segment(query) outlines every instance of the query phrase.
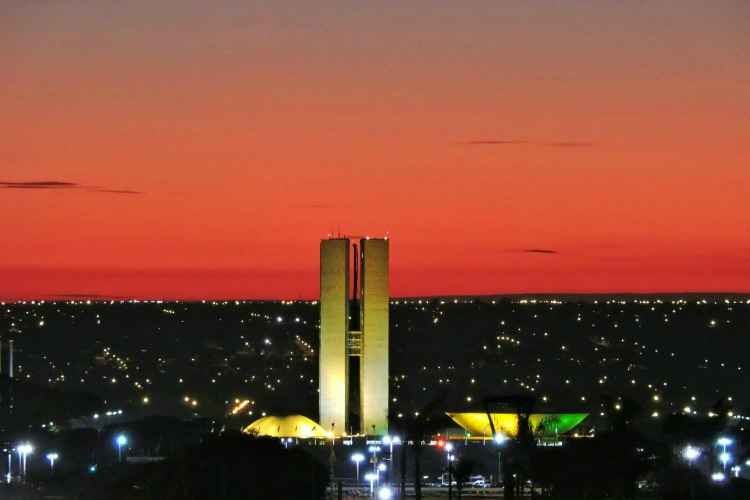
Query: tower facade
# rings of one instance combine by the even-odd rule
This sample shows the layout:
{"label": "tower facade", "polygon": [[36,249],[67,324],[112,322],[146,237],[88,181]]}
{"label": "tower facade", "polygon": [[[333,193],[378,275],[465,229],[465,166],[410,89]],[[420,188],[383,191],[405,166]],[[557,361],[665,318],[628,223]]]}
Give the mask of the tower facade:
{"label": "tower facade", "polygon": [[389,376],[388,354],[389,348],[389,243],[387,239],[361,238],[360,247],[349,238],[321,240],[320,255],[320,292],[319,413],[321,426],[338,434],[357,432],[370,435],[381,435],[388,432]]}

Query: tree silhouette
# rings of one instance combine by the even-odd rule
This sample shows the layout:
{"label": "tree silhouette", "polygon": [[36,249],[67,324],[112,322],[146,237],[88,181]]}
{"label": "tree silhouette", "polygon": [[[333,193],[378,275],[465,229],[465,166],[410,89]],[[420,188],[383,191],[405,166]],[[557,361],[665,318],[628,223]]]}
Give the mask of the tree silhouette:
{"label": "tree silhouette", "polygon": [[275,439],[234,435],[207,438],[201,445],[190,450],[183,456],[160,463],[143,466],[116,467],[99,475],[104,478],[120,475],[114,484],[107,485],[97,484],[89,496],[83,495],[81,499],[106,498],[113,500],[149,500],[157,498],[163,500],[201,500],[208,499],[237,500],[258,499],[319,500],[324,498],[328,480],[327,469],[307,452],[297,447],[286,449]]}
{"label": "tree silhouette", "polygon": [[474,460],[463,458],[454,466],[453,475],[456,482],[458,499],[461,500],[464,486],[468,481],[472,473],[476,467],[476,463]]}
{"label": "tree silhouette", "polygon": [[[424,448],[424,442],[428,440],[436,433],[442,429],[444,414],[439,409],[445,399],[445,392],[442,392],[434,399],[422,408],[417,414],[414,419],[407,422],[405,428],[406,437],[407,441],[412,443],[411,447],[414,464],[414,484],[416,500],[421,500],[422,496],[422,487],[421,461]],[[402,475],[402,484],[406,483]],[[406,493],[402,489],[402,496]],[[404,466],[401,471],[406,471]]]}

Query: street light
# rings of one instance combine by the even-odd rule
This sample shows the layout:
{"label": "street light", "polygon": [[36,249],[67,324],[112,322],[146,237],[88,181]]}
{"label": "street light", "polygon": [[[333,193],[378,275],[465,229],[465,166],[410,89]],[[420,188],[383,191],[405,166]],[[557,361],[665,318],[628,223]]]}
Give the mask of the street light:
{"label": "street light", "polygon": [[370,482],[370,496],[373,496],[374,492],[374,483],[377,478],[375,473],[367,473],[365,476],[365,480]]}
{"label": "street light", "polygon": [[371,462],[373,465],[373,473],[376,474],[376,480],[377,478],[377,466],[378,462],[377,453],[381,450],[380,446],[372,445],[368,447],[368,451],[373,455]]}
{"label": "street light", "polygon": [[719,459],[722,464],[724,470],[726,470],[726,467],[729,462],[731,462],[732,458],[730,453],[726,452],[722,452],[719,456]]}
{"label": "street light", "polygon": [[730,438],[722,436],[718,438],[717,443],[718,445],[723,447],[724,448],[733,444],[733,440]]}
{"label": "street light", "polygon": [[[682,452],[682,456],[686,459],[688,463],[690,468],[692,469],[694,461],[698,459],[701,453],[701,450],[690,445],[687,445]],[[691,500],[695,500],[694,476],[691,469],[691,474],[689,478],[689,482],[690,496]]]}
{"label": "street light", "polygon": [[21,474],[24,478],[26,475],[26,471],[27,457],[32,454],[34,450],[32,445],[28,443],[22,443],[17,446],[17,452],[19,456],[19,460],[21,465]]}
{"label": "street light", "polygon": [[382,486],[378,491],[378,499],[381,500],[389,500],[393,497],[393,493],[391,488],[387,486]]}
{"label": "street light", "polygon": [[377,484],[380,484],[380,474],[381,472],[385,472],[387,469],[386,463],[381,462],[377,464],[376,475],[376,480]]}
{"label": "street light", "polygon": [[120,434],[115,437],[115,442],[117,446],[118,452],[118,461],[122,463],[122,450],[128,443],[128,438],[124,434]]}
{"label": "street light", "polygon": [[362,453],[357,452],[357,453],[352,454],[351,459],[351,461],[355,463],[356,465],[356,477],[357,483],[359,480],[359,464],[363,461],[365,457]]}
{"label": "street light", "polygon": [[498,445],[497,458],[498,456],[497,467],[497,481],[499,485],[500,479],[502,475],[502,452],[500,448],[508,439],[503,433],[499,432],[494,434],[493,438],[494,444]]}
{"label": "street light", "polygon": [[724,472],[726,468],[727,463],[731,460],[731,455],[727,451],[727,447],[733,444],[733,440],[731,438],[724,436],[720,436],[717,440],[717,445],[722,446],[722,451],[719,455],[719,459],[722,464]]}
{"label": "street light", "polygon": [[447,441],[445,445],[446,456],[448,475],[448,499],[450,500],[452,497],[452,479],[453,473],[452,466],[455,456],[452,452],[454,448],[453,444]]}
{"label": "street light", "polygon": [[55,462],[59,459],[59,454],[55,452],[51,452],[46,454],[46,459],[49,461],[51,470],[54,471],[54,466]]}
{"label": "street light", "polygon": [[687,460],[690,465],[700,456],[701,452],[699,449],[694,447],[688,444],[683,450],[682,455]]}

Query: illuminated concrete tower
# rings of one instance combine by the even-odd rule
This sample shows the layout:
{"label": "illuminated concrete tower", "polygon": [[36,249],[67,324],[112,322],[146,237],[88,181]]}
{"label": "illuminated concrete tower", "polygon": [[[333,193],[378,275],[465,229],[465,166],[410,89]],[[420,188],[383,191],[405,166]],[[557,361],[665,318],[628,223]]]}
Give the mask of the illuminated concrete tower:
{"label": "illuminated concrete tower", "polygon": [[362,273],[362,305],[361,309],[362,341],[360,367],[360,375],[361,429],[363,433],[380,435],[388,432],[389,380],[389,247],[387,239],[366,239],[361,241],[362,249],[361,265]]}
{"label": "illuminated concrete tower", "polygon": [[[389,378],[388,352],[389,348],[389,245],[387,239],[360,238],[361,251],[355,243],[350,253],[351,243],[349,238],[326,239],[321,242],[320,278],[321,282],[319,375],[320,385],[319,403],[320,407],[320,423],[326,429],[341,434],[355,429],[364,434],[381,435],[388,431]],[[350,265],[354,268],[353,285],[349,279]],[[358,422],[351,422],[351,414],[358,415]],[[358,370],[349,369],[352,363]],[[352,399],[356,399],[359,405],[354,405]]]}
{"label": "illuminated concrete tower", "polygon": [[349,306],[348,294],[349,288],[349,239],[330,239],[321,241],[320,254],[320,336],[319,359],[319,403],[320,423],[323,428],[338,433],[344,433],[347,428],[348,404],[348,370],[347,345]]}

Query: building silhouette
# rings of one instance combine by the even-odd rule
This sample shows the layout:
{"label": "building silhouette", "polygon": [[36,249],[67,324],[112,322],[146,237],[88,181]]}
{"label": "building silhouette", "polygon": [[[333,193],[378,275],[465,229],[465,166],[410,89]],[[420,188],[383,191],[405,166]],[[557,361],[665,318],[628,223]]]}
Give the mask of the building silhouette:
{"label": "building silhouette", "polygon": [[323,428],[336,434],[354,434],[381,435],[388,431],[389,377],[388,353],[389,348],[389,241],[384,238],[361,238],[347,237],[322,240],[320,248],[320,339],[319,362],[319,422]]}

